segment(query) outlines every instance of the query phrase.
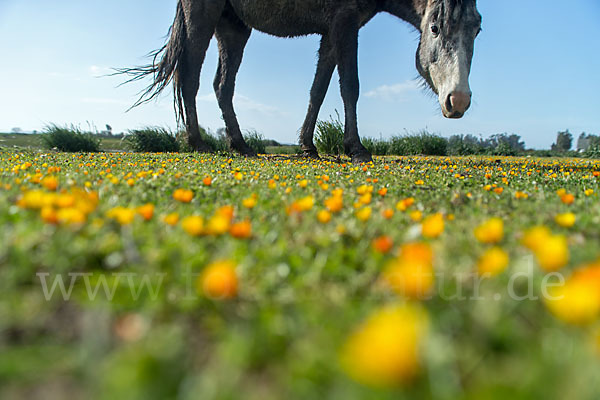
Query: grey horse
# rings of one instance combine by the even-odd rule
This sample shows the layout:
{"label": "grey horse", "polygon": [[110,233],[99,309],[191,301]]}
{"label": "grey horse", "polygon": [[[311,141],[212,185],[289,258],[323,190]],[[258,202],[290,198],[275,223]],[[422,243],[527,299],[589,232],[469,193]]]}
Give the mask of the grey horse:
{"label": "grey horse", "polygon": [[357,103],[359,95],[359,81],[357,63],[358,31],[379,12],[387,12],[411,24],[420,32],[420,41],[416,56],[416,67],[427,86],[437,94],[443,115],[448,118],[461,118],[470,106],[472,96],[469,80],[475,38],[481,30],[481,16],[477,10],[476,0],[178,0],[175,20],[170,30],[170,38],[162,48],[152,53],[153,61],[149,66],[118,70],[131,76],[131,82],[151,75],[154,80],[134,106],[151,100],[172,82],[174,86],[176,108],[187,129],[189,144],[195,151],[211,151],[200,135],[196,107],[196,97],[199,89],[200,73],[211,37],[217,37],[219,52],[219,63],[214,81],[214,90],[225,122],[229,142],[232,148],[244,155],[254,155],[253,151],[244,141],[233,106],[235,79],[241,63],[245,46],[253,29],[281,37],[294,37],[315,34],[321,35],[317,68],[311,91],[308,111],[300,133],[300,143],[305,156],[319,157],[313,139],[316,121],[334,70],[337,66],[345,114],[344,151],[355,162],[368,162],[372,158],[359,139],[357,123]]}

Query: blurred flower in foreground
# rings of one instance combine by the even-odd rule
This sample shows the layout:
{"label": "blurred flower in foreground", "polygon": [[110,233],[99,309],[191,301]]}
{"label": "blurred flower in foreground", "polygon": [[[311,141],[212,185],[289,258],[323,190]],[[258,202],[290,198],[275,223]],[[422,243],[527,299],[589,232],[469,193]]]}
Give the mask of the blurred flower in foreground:
{"label": "blurred flower in foreground", "polygon": [[499,247],[493,247],[485,251],[485,252],[480,258],[477,265],[478,269],[478,273],[482,276],[488,275],[493,277],[501,273],[505,270],[508,265],[509,261],[509,256],[504,250]]}
{"label": "blurred flower in foreground", "polygon": [[238,278],[235,270],[237,266],[231,261],[225,260],[223,261],[219,261],[209,264],[203,271],[199,277],[197,283],[197,288],[206,296],[212,299],[227,299],[235,297],[237,295],[238,287]]}
{"label": "blurred flower in foreground", "polygon": [[545,226],[536,226],[526,231],[523,237],[522,242],[524,246],[531,250],[535,252],[545,240],[551,236],[552,234],[549,228]]}
{"label": "blurred flower in foreground", "polygon": [[544,271],[549,272],[556,271],[565,266],[569,260],[569,251],[566,237],[562,235],[552,235],[547,237],[538,244],[537,244],[534,252],[539,265]]}
{"label": "blurred flower in foreground", "polygon": [[444,229],[444,219],[442,213],[438,213],[433,215],[426,218],[425,219],[422,224],[422,235],[427,238],[437,238],[443,233]]}
{"label": "blurred flower in foreground", "polygon": [[426,337],[428,326],[428,317],[423,309],[410,305],[390,305],[377,311],[367,318],[347,340],[342,349],[340,359],[343,368],[351,378],[363,384],[376,387],[390,387],[409,383],[418,374],[420,367],[419,350]]}
{"label": "blurred flower in foreground", "polygon": [[555,222],[562,227],[569,228],[570,228],[574,225],[576,221],[576,217],[575,214],[568,212],[570,213],[559,214],[555,216]]}
{"label": "blurred flower in foreground", "polygon": [[477,240],[483,243],[490,244],[495,244],[499,242],[503,239],[504,233],[504,225],[502,219],[495,217],[490,219],[476,228],[475,227],[474,233]]}
{"label": "blurred flower in foreground", "polygon": [[390,261],[383,272],[382,281],[394,290],[398,295],[407,297],[413,299],[423,298],[430,293],[434,282],[433,255],[430,246],[425,243],[411,243],[403,245],[400,254],[396,259]]}
{"label": "blurred flower in foreground", "polygon": [[600,314],[600,262],[577,269],[569,279],[561,286],[550,287],[548,291],[549,296],[545,298],[545,303],[549,310],[558,318],[565,322],[573,324],[584,324],[592,322],[596,320]]}

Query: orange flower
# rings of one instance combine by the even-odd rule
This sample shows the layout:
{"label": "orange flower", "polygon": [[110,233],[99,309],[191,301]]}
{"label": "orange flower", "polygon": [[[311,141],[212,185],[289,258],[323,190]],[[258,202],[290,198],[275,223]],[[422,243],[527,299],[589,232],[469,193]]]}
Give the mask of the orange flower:
{"label": "orange flower", "polygon": [[44,186],[47,190],[54,191],[57,189],[58,185],[58,181],[55,177],[51,176],[46,176],[41,182],[42,186]]}
{"label": "orange flower", "polygon": [[183,203],[189,203],[193,199],[194,195],[192,191],[191,190],[183,189],[182,190],[181,188],[174,191],[173,196],[174,199]]}
{"label": "orange flower", "polygon": [[40,210],[40,215],[42,219],[45,223],[52,224],[57,224],[58,222],[58,216],[56,211],[53,207],[49,206],[45,206]]}
{"label": "orange flower", "polygon": [[211,186],[212,184],[212,178],[210,176],[206,176],[203,180],[203,184],[206,186]]}
{"label": "orange flower", "polygon": [[561,200],[564,204],[571,205],[575,200],[575,196],[572,194],[566,193],[560,196]]}
{"label": "orange flower", "polygon": [[378,192],[379,195],[383,197],[387,194],[388,190],[388,189],[384,187],[385,188],[381,188]]}
{"label": "orange flower", "polygon": [[144,220],[148,221],[153,218],[154,210],[154,205],[149,203],[150,204],[143,205],[145,206],[138,207],[137,211],[144,219]]}
{"label": "orange flower", "polygon": [[237,294],[238,290],[238,278],[236,272],[236,265],[231,261],[219,261],[209,264],[203,271],[199,277],[197,283],[198,290],[205,295],[205,296],[214,300],[218,300],[234,298]]}
{"label": "orange flower", "polygon": [[373,240],[372,247],[378,252],[385,254],[389,252],[392,248],[393,246],[393,242],[391,238],[389,236],[383,235]]}
{"label": "orange flower", "polygon": [[342,210],[343,206],[343,200],[341,196],[342,195],[337,196],[335,195],[325,200],[325,205],[328,210],[333,213],[336,213]]}
{"label": "orange flower", "polygon": [[410,217],[412,221],[417,222],[421,221],[422,217],[423,216],[421,211],[419,210],[415,210],[410,212],[409,217]]}
{"label": "orange flower", "polygon": [[231,220],[225,215],[221,214],[217,212],[217,213],[210,218],[207,223],[207,227],[206,232],[209,234],[217,236],[221,235],[227,232],[230,228],[230,224]]}
{"label": "orange flower", "polygon": [[240,239],[246,239],[252,237],[252,229],[251,222],[248,220],[232,224],[229,231],[232,237]]}
{"label": "orange flower", "polygon": [[394,215],[394,211],[393,210],[388,208],[383,210],[382,213],[383,218],[390,220]]}
{"label": "orange flower", "polygon": [[494,193],[498,194],[499,195],[503,193],[504,189],[501,187],[497,187],[493,189]]}
{"label": "orange flower", "polygon": [[440,236],[444,230],[444,219],[442,213],[438,213],[428,217],[423,221],[422,226],[422,235],[427,238],[436,238]]}

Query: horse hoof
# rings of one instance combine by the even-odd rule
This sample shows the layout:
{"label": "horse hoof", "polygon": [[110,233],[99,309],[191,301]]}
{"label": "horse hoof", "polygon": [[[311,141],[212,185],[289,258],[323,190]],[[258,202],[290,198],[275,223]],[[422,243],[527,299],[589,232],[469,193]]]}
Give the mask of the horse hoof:
{"label": "horse hoof", "polygon": [[307,158],[311,159],[320,160],[320,157],[317,151],[308,150],[304,150],[306,151],[303,151],[302,156],[303,158]]}
{"label": "horse hoof", "polygon": [[352,163],[357,164],[368,163],[373,161],[371,154],[367,152],[368,153],[360,153],[352,155],[351,158]]}

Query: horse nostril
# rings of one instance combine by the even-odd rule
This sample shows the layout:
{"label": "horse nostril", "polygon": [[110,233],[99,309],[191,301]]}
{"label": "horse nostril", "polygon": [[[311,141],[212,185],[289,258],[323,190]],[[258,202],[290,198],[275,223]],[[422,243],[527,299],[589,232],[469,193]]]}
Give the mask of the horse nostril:
{"label": "horse nostril", "polygon": [[[445,105],[448,107],[448,111],[452,112],[453,110],[462,114],[469,108],[471,101],[471,94],[463,92],[451,92]],[[450,105],[450,107],[447,106]]]}
{"label": "horse nostril", "polygon": [[452,94],[451,94],[447,96],[445,104],[446,109],[448,113],[451,113],[453,108],[452,98]]}

